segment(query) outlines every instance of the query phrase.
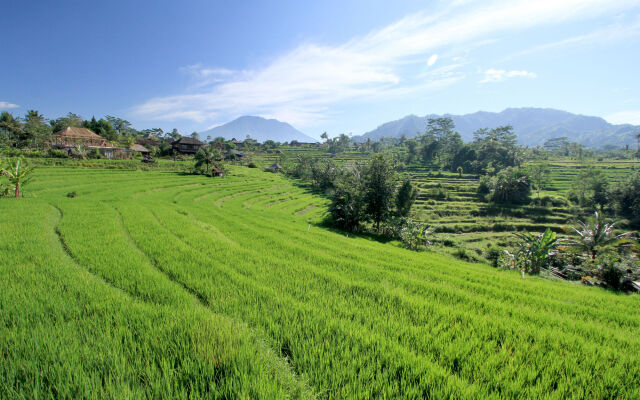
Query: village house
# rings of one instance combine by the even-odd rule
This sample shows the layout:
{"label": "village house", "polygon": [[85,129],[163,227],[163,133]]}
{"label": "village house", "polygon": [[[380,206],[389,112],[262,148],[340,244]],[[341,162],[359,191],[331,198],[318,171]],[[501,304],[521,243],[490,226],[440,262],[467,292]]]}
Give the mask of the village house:
{"label": "village house", "polygon": [[189,137],[183,137],[171,143],[173,151],[182,154],[189,154],[191,155],[197,153],[200,148],[206,145],[206,144],[196,139]]}
{"label": "village house", "polygon": [[88,147],[92,146],[99,147],[112,147],[106,140],[106,139],[98,135],[86,128],[70,126],[53,134],[52,145],[56,145],[60,147],[66,147],[80,145]]}
{"label": "village house", "polygon": [[116,148],[104,138],[98,135],[89,129],[81,127],[73,127],[69,126],[53,134],[51,144],[51,148],[62,150],[71,155],[75,154],[77,146],[82,146],[89,150],[97,149],[101,156],[110,159],[127,157],[129,154],[129,149],[124,149]]}

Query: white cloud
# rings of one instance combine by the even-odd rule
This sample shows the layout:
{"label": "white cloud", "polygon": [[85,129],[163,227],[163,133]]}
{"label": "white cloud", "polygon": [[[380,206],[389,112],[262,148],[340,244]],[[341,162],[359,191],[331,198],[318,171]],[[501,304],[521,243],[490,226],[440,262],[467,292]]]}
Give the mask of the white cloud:
{"label": "white cloud", "polygon": [[625,124],[640,125],[640,110],[631,110],[627,111],[622,111],[618,112],[605,116],[605,119],[609,122],[615,124]]}
{"label": "white cloud", "polygon": [[19,105],[4,101],[0,101],[0,109],[7,109],[18,108],[19,106]]}
{"label": "white cloud", "polygon": [[535,73],[524,70],[512,70],[508,71],[503,69],[490,69],[485,70],[485,77],[478,83],[492,83],[501,82],[509,78],[518,77],[532,78],[536,78],[537,76]]}
{"label": "white cloud", "polygon": [[[161,120],[186,119],[210,123],[244,114],[254,114],[282,119],[301,127],[314,125],[328,117],[333,106],[349,101],[363,101],[373,97],[393,96],[419,90],[432,90],[460,80],[463,74],[442,76],[442,72],[428,71],[422,74],[413,72],[417,67],[433,65],[437,59],[436,50],[464,46],[468,47],[494,36],[538,26],[614,13],[640,3],[640,0],[541,0],[535,1],[521,0],[517,1],[498,1],[488,4],[484,1],[458,1],[435,13],[416,13],[378,30],[338,45],[307,43],[275,58],[265,66],[244,71],[232,71],[195,65],[183,68],[194,77],[196,83],[183,94],[150,99],[136,108],[135,113],[144,118]],[[528,71],[505,71],[493,73],[487,82],[511,76],[535,76]]]}
{"label": "white cloud", "polygon": [[637,16],[634,20],[621,23],[620,22],[604,27],[582,35],[574,36],[560,40],[539,45],[533,47],[516,53],[502,59],[504,61],[512,59],[516,57],[533,53],[572,46],[589,46],[600,45],[633,37],[640,35],[640,16]]}

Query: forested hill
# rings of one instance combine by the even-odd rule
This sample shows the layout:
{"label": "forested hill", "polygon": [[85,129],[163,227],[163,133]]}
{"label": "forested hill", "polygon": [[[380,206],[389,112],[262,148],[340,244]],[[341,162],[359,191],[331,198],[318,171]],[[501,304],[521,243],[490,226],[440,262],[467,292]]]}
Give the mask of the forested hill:
{"label": "forested hill", "polygon": [[[602,147],[608,145],[620,146],[625,144],[636,145],[636,135],[640,133],[640,126],[628,125],[613,125],[599,117],[579,115],[560,110],[545,108],[509,108],[499,113],[479,111],[471,114],[459,115],[444,114],[453,119],[457,130],[465,141],[472,140],[473,132],[480,128],[493,128],[504,125],[512,125],[521,144],[531,146],[542,145],[547,139],[566,136],[570,140],[591,147]],[[361,136],[354,137],[355,141],[377,140],[383,137],[399,137],[404,134],[408,138],[424,133],[429,118],[441,117],[439,115],[432,114],[422,117],[410,115],[398,120],[385,123]]]}

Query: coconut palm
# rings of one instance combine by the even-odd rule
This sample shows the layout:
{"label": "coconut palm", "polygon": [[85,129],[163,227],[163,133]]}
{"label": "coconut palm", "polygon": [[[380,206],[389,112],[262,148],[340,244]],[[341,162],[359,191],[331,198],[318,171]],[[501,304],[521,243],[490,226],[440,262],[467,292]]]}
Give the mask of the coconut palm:
{"label": "coconut palm", "polygon": [[209,174],[212,168],[217,160],[221,159],[221,154],[220,150],[216,148],[212,148],[210,145],[206,147],[202,147],[194,156],[195,160],[195,167],[199,169],[204,166],[206,174]]}
{"label": "coconut palm", "polygon": [[633,232],[628,232],[616,235],[613,230],[617,222],[607,223],[600,213],[596,212],[592,220],[586,222],[578,221],[579,226],[571,228],[578,234],[577,238],[567,240],[566,245],[578,248],[587,254],[593,261],[601,249],[611,245],[618,244],[621,240],[630,236]]}
{"label": "coconut palm", "polygon": [[10,161],[8,166],[5,170],[4,168],[0,170],[0,175],[6,176],[13,187],[15,197],[24,196],[23,188],[31,179],[30,175],[34,169],[26,164],[22,158],[18,158],[18,159]]}

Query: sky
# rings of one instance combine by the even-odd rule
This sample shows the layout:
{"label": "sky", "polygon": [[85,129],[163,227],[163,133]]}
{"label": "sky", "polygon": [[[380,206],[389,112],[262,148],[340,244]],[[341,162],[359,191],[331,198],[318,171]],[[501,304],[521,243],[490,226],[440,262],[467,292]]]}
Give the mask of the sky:
{"label": "sky", "polygon": [[3,21],[0,25],[0,109],[22,116],[32,108],[53,119],[72,111],[86,119],[111,115],[129,120],[138,129],[162,127],[165,131],[176,128],[183,134],[206,130],[246,114],[286,121],[311,136],[365,133],[386,122],[410,115],[473,113],[480,110],[498,112],[509,107],[548,107],[586,115],[600,116],[613,123],[640,124],[640,0],[426,1],[399,0],[247,1],[36,1],[2,0]]}

